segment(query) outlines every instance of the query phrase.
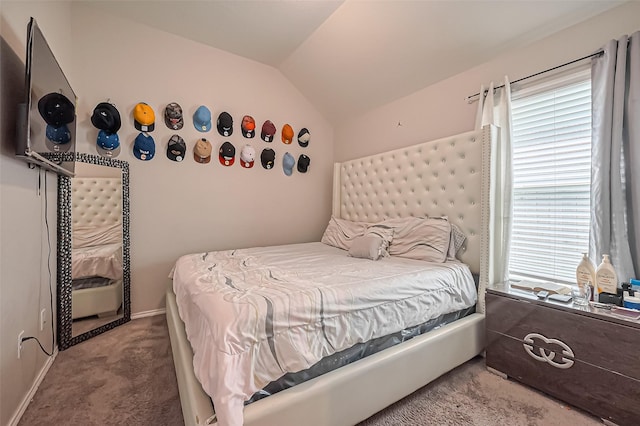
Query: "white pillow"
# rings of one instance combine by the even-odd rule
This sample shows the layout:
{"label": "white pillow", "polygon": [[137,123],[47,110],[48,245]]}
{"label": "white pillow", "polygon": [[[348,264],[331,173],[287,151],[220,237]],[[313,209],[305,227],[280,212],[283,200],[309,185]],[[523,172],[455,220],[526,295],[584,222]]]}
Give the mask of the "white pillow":
{"label": "white pillow", "polygon": [[451,228],[450,223],[446,220],[431,218],[409,217],[386,220],[376,225],[393,229],[393,240],[389,248],[389,255],[438,263],[444,262],[447,258],[451,236]]}
{"label": "white pillow", "polygon": [[389,256],[388,248],[393,238],[393,230],[391,229],[379,227],[373,225],[366,230],[364,235],[355,238],[353,241],[349,250],[349,256],[374,260]]}
{"label": "white pillow", "polygon": [[325,244],[346,250],[348,251],[355,237],[363,236],[369,224],[364,222],[357,222],[336,218],[332,216],[326,229],[322,237],[321,242]]}

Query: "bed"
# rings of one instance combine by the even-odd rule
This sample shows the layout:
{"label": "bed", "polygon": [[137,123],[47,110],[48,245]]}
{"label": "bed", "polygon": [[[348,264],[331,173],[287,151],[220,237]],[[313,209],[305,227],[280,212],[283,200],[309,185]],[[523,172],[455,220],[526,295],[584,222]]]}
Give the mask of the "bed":
{"label": "bed", "polygon": [[[288,283],[295,276],[303,288],[293,293],[309,300],[318,295],[306,285],[323,275],[305,276],[304,271],[311,270],[319,250],[340,259],[332,268],[337,275],[327,276],[327,283],[337,283],[338,287],[325,290],[339,306],[345,287],[339,287],[341,271],[358,271],[342,280],[356,289],[364,283],[375,283],[375,277],[365,275],[368,266],[359,271],[356,261],[386,265],[388,258],[375,262],[346,256],[343,250],[311,243],[292,248],[300,254],[301,270],[278,264],[286,247],[259,248],[192,254],[180,259],[167,292],[167,317],[185,425],[218,424],[276,425],[349,425],[361,421],[480,353],[484,347],[484,290],[486,286],[486,259],[488,208],[489,152],[493,136],[492,127],[334,165],[333,219],[374,224],[398,218],[426,217],[437,218],[445,217],[466,235],[465,248],[456,256],[464,263],[447,262],[439,266],[462,280],[455,287],[473,287],[472,272],[479,277],[479,286],[472,296],[457,295],[452,299],[474,305],[476,312],[373,354],[239,408],[237,396],[270,384],[269,380],[286,370],[295,371],[313,366],[322,354],[330,354],[335,341],[341,340],[339,348],[385,335],[385,314],[377,315],[384,320],[374,325],[359,321],[359,336],[353,337],[340,332],[346,326],[331,323],[335,317],[321,313],[324,306],[336,310],[331,303],[312,309],[324,319],[312,328],[316,338],[289,338],[289,352],[305,353],[295,361],[283,360],[288,344],[278,339],[282,298],[274,293],[269,279]],[[214,298],[226,301],[216,309],[223,315],[228,306],[233,306],[226,316],[242,313],[246,317],[258,303],[270,305],[270,320],[255,317],[250,329],[261,330],[250,355],[277,362],[257,361],[266,370],[252,370],[245,381],[209,369],[203,361],[214,351],[197,342],[200,334],[217,333],[207,320],[204,300]],[[242,364],[247,342],[234,338],[245,333],[238,330],[227,338],[225,356],[231,364]],[[227,399],[212,385],[216,381],[231,384],[232,391]],[[309,324],[303,311],[288,320],[295,326]],[[216,396],[219,409],[216,418],[211,401],[203,386]],[[401,288],[412,302],[423,297],[410,288]],[[394,296],[383,291],[384,285],[377,290],[377,301]],[[449,278],[436,279],[439,291],[448,286]],[[193,278],[198,263],[210,272]],[[228,303],[234,298],[248,303],[242,309]],[[412,312],[423,311],[417,303],[403,310]],[[424,269],[428,263],[411,260],[416,268]],[[355,302],[360,292],[355,290],[347,295]],[[191,288],[182,288],[182,282],[192,282]],[[417,319],[401,320],[415,326]],[[232,415],[239,410],[243,413],[239,420]],[[391,272],[381,274],[394,278],[393,265]],[[227,374],[240,372],[225,367]],[[247,388],[233,388],[242,382]],[[208,290],[217,286],[217,294]],[[364,302],[372,304],[371,296]]]}
{"label": "bed", "polygon": [[96,315],[102,317],[117,315],[122,305],[123,293],[122,202],[122,183],[120,178],[72,178],[71,183],[72,239],[71,272],[72,282],[72,320]]}

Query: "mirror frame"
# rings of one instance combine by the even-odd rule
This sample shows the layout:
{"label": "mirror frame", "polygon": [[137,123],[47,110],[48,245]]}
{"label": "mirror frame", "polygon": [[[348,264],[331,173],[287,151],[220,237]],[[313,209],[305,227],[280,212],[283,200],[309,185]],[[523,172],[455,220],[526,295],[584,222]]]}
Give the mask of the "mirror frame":
{"label": "mirror frame", "polygon": [[125,161],[84,153],[70,153],[56,156],[64,161],[74,161],[109,167],[121,168],[122,174],[123,218],[123,316],[77,336],[72,336],[72,289],[71,266],[72,241],[71,218],[71,178],[63,175],[58,175],[58,224],[57,273],[58,285],[57,290],[58,344],[59,350],[64,350],[74,345],[96,336],[131,320],[130,289],[130,259],[129,206],[129,164]]}

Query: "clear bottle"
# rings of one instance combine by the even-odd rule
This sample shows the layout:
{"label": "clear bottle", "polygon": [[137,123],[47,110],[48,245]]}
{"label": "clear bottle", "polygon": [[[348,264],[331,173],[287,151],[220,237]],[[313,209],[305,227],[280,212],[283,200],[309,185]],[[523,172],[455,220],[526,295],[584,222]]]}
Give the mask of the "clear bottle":
{"label": "clear bottle", "polygon": [[[587,254],[588,253],[583,253],[583,257],[576,270],[576,275],[577,285],[580,290],[581,294],[587,294],[592,295],[593,286],[596,281],[596,271],[594,266]],[[587,288],[591,288],[588,291]]]}
{"label": "clear bottle", "polygon": [[598,293],[603,293],[617,294],[617,276],[614,268],[609,259],[609,255],[603,253],[603,259],[601,263],[596,270],[596,285]]}

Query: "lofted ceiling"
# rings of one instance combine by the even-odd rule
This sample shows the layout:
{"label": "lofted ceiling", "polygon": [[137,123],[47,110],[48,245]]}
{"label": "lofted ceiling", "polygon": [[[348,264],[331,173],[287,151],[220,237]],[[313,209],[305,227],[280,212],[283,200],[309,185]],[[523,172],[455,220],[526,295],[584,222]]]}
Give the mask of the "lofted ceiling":
{"label": "lofted ceiling", "polygon": [[334,125],[490,60],[507,51],[525,45],[585,20],[618,5],[624,1],[546,0],[541,1],[381,0],[226,0],[204,1],[176,0],[95,0],[90,4],[109,13],[233,53],[272,66],[280,70],[319,110]]}

